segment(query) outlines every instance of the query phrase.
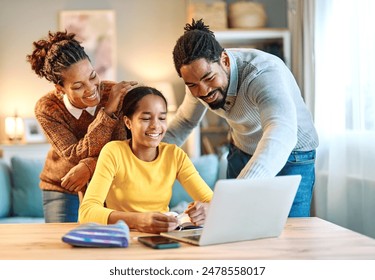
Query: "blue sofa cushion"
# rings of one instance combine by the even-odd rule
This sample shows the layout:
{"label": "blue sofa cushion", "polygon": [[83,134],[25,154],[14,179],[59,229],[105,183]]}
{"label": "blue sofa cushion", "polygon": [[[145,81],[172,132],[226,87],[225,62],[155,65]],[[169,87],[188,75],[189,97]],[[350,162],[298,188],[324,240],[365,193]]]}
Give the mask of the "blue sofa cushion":
{"label": "blue sofa cushion", "polygon": [[9,166],[2,160],[0,160],[0,218],[2,217],[6,217],[10,215],[11,207],[10,203],[11,201],[11,183]]}
{"label": "blue sofa cushion", "polygon": [[42,198],[42,193],[39,187],[39,176],[42,170],[44,163],[44,159],[31,159],[16,157],[11,158],[13,184],[12,197],[13,206],[12,211],[13,216],[42,217],[44,218]]}
{"label": "blue sofa cushion", "polygon": [[[192,161],[195,167],[204,181],[213,189],[218,177],[219,161],[218,156],[214,154],[210,154],[208,155],[204,155],[198,158],[192,159]],[[184,202],[191,202],[192,198],[188,194],[179,182],[176,180],[173,186],[173,190],[171,200],[169,206],[171,208],[176,207],[179,203]]]}
{"label": "blue sofa cushion", "polygon": [[24,217],[16,216],[12,216],[10,217],[6,217],[0,218],[0,224],[7,224],[24,223],[45,223],[45,219],[42,217]]}

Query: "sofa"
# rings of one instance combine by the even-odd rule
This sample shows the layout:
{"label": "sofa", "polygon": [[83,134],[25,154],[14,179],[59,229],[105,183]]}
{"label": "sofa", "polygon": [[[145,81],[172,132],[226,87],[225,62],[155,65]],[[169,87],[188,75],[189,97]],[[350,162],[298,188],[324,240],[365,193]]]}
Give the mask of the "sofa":
{"label": "sofa", "polygon": [[[0,159],[0,223],[44,223],[44,216],[42,202],[42,193],[39,187],[39,175],[43,167],[44,159],[34,159],[18,157],[12,157],[9,164]],[[200,156],[191,160],[202,177],[212,189],[217,180],[225,177],[226,167],[226,159],[225,155],[219,157],[213,154]],[[177,180],[173,187],[173,192],[170,204],[171,211],[182,212],[184,208],[192,200]]]}

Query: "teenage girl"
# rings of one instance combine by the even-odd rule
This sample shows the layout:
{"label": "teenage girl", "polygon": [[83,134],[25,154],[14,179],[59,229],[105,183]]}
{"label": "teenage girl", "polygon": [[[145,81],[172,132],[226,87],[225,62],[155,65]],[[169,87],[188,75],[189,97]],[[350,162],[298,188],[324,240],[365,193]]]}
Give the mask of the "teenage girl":
{"label": "teenage girl", "polygon": [[162,213],[169,212],[168,206],[171,198],[173,182],[177,179],[195,201],[186,211],[194,225],[202,225],[205,221],[208,204],[214,193],[201,177],[184,151],[175,145],[161,142],[167,129],[167,102],[164,96],[154,88],[142,86],[130,90],[124,98],[122,110],[127,133],[127,140],[110,142],[104,146],[100,154],[95,172],[79,209],[79,219],[80,223],[89,222],[96,222],[104,224],[111,224],[121,220],[125,221],[131,229],[135,229],[143,232],[158,233],[175,229],[177,225],[177,218]]}

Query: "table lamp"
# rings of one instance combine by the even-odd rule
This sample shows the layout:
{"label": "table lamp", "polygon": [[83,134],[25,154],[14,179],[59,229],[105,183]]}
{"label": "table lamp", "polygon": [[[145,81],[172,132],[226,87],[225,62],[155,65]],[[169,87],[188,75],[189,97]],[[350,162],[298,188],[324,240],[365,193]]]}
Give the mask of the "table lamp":
{"label": "table lamp", "polygon": [[18,141],[22,139],[24,134],[24,126],[23,119],[15,114],[13,117],[6,117],[5,120],[5,133],[10,141]]}

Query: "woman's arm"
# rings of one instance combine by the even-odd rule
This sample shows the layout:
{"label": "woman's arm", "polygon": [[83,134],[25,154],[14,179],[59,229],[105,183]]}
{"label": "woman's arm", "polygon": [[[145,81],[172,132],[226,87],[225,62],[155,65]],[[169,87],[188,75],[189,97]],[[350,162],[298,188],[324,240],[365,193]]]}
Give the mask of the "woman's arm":
{"label": "woman's arm", "polygon": [[61,186],[66,189],[72,192],[76,192],[80,191],[83,193],[85,192],[87,185],[94,172],[96,166],[97,158],[87,158],[82,160],[67,173],[61,180]]}
{"label": "woman's arm", "polygon": [[[80,138],[73,131],[69,122],[68,117],[61,107],[61,104],[57,104],[55,100],[45,98],[39,101],[35,109],[35,114],[49,141],[57,153],[68,161],[75,165],[79,163],[79,161],[88,157],[97,157],[102,147],[111,140],[113,131],[119,121],[110,117],[101,109],[91,124],[86,128],[87,132]],[[125,129],[124,131],[124,138],[125,136]]]}

